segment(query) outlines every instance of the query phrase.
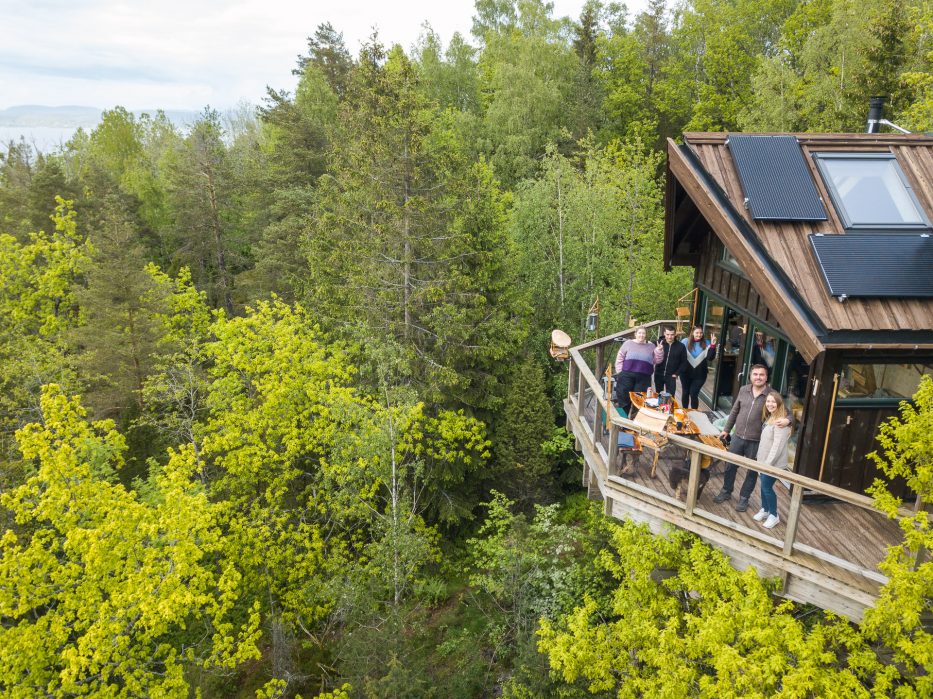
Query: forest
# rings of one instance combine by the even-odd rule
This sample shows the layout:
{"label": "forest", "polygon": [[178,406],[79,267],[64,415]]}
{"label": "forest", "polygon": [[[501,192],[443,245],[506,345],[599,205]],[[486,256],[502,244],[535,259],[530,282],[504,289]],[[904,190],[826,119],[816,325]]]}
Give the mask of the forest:
{"label": "forest", "polygon": [[[604,333],[671,315],[677,299],[692,289],[692,269],[662,270],[664,148],[685,131],[863,131],[869,95],[889,95],[887,118],[913,131],[933,130],[933,3],[926,0],[682,0],[652,0],[641,14],[591,0],[577,18],[557,17],[543,0],[476,0],[472,33],[443,43],[428,25],[409,51],[375,33],[354,56],[330,24],[314,27],[296,62],[293,92],[270,87],[263,104],[223,115],[208,107],[190,128],[178,129],[161,112],[139,117],[117,105],[55,152],[39,153],[22,140],[0,147],[0,692],[10,697],[348,697],[929,696],[933,693],[933,635],[928,631],[933,563],[914,564],[918,550],[933,548],[927,514],[904,521],[905,543],[892,549],[883,569],[891,581],[861,626],[773,597],[776,582],[733,569],[725,557],[685,532],[658,538],[634,523],[609,521],[579,491],[580,460],[561,420],[567,370],[546,353],[550,330],[560,327],[582,342],[587,311],[598,296]],[[933,382],[924,380],[913,404],[882,429],[876,461],[933,504]],[[878,483],[877,506],[895,515],[899,503]]]}

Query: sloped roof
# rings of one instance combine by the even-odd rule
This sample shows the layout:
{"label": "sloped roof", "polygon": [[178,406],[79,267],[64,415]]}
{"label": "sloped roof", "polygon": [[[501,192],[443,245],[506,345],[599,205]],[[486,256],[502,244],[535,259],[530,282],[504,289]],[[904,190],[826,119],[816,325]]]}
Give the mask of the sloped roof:
{"label": "sloped roof", "polygon": [[[811,156],[812,152],[893,152],[929,219],[933,220],[933,139],[922,135],[865,134],[793,134],[800,144],[806,162],[828,214],[828,220],[799,222],[754,220],[745,206],[739,175],[727,144],[728,133],[685,133],[683,147],[668,141],[669,169],[727,248],[737,259],[764,300],[797,345],[810,347],[806,355],[813,355],[828,346],[854,346],[864,344],[859,335],[883,338],[886,331],[890,334],[888,345],[894,347],[933,346],[933,302],[929,299],[887,298],[850,298],[842,302],[829,294],[809,240],[810,234],[843,235],[844,226]],[[665,248],[669,264],[672,247],[671,221],[667,224]]]}

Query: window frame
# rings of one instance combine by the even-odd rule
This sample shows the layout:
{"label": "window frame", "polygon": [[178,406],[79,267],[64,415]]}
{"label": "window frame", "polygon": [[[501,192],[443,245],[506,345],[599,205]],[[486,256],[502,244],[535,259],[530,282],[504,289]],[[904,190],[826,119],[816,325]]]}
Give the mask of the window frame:
{"label": "window frame", "polygon": [[[900,165],[895,154],[889,151],[883,152],[831,152],[814,152],[812,156],[833,203],[836,212],[846,230],[866,232],[907,231],[933,231],[933,227],[910,182]],[[894,169],[915,209],[922,220],[918,223],[859,223],[853,222],[833,179],[825,163],[831,160],[869,161],[876,160],[893,161]]]}
{"label": "window frame", "polygon": [[[904,402],[913,403],[913,396],[918,389],[914,389],[914,394],[907,396],[886,396],[882,397],[866,396],[844,396],[840,394],[842,386],[842,377],[847,367],[852,366],[874,366],[913,364],[918,364],[918,362],[911,362],[908,357],[890,358],[885,358],[857,357],[859,358],[842,359],[835,374],[840,378],[836,391],[835,401],[837,405],[854,408],[861,407],[878,407],[897,406]],[[919,362],[923,366],[927,366],[928,362]],[[921,379],[926,373],[920,373]]]}
{"label": "window frame", "polygon": [[748,278],[735,257],[720,240],[720,250],[719,257],[717,261],[718,265],[734,274],[746,279]]}

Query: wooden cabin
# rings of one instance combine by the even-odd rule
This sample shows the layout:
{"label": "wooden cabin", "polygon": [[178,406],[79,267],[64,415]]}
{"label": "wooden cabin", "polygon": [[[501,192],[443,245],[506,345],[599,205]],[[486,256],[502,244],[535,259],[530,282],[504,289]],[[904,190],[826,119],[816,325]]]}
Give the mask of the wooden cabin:
{"label": "wooden cabin", "polygon": [[686,133],[682,145],[668,141],[664,267],[694,266],[697,293],[692,320],[720,338],[721,350],[700,397],[709,405],[726,412],[754,362],[768,366],[771,385],[780,391],[797,420],[793,469],[795,473],[860,494],[876,477],[876,465],[865,456],[876,449],[877,425],[897,412],[899,402],[914,395],[922,375],[933,373],[933,138],[923,135],[861,134],[758,134]]}
{"label": "wooden cabin", "polygon": [[[563,407],[583,460],[583,483],[590,497],[602,501],[606,515],[647,523],[656,533],[672,526],[692,532],[725,553],[737,568],[752,566],[762,575],[781,579],[779,595],[826,608],[858,622],[888,580],[878,568],[889,547],[903,539],[898,525],[878,511],[864,491],[877,473],[867,454],[876,449],[876,428],[915,392],[922,375],[933,372],[933,138],[919,135],[764,135],[687,133],[681,146],[669,140],[664,266],[694,266],[696,291],[689,318],[719,338],[720,351],[700,396],[708,406],[725,413],[753,363],[762,363],[796,417],[792,472],[781,471],[665,429],[651,432],[612,409],[603,373],[631,328],[569,348],[568,393]],[[722,481],[722,462],[778,477],[779,525],[766,531],[747,512],[713,499]],[[626,431],[655,446],[631,453],[619,435]],[[901,516],[911,516],[915,503],[903,485]],[[689,461],[689,483],[674,485],[674,472],[680,470]],[[658,320],[648,324],[651,331],[674,322]],[[657,474],[646,466],[660,456]],[[623,459],[636,467],[620,470]]]}

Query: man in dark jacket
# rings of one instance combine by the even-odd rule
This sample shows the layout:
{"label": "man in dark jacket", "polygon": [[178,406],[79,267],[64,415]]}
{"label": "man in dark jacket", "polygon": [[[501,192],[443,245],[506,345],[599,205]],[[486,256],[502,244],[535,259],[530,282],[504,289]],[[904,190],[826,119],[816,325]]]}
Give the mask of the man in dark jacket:
{"label": "man in dark jacket", "polygon": [[[756,460],[762,429],[762,417],[765,400],[770,390],[767,381],[767,367],[756,363],[750,369],[750,383],[741,387],[733,402],[732,408],[720,438],[725,439],[734,426],[736,432],[732,436],[728,452]],[[739,500],[735,508],[739,513],[747,510],[749,498],[757,481],[758,473],[748,469],[741,488]],[[725,471],[722,489],[714,498],[714,502],[720,503],[731,498],[738,467],[736,464],[728,464]],[[791,423],[787,418],[783,418],[775,424],[783,427]]]}
{"label": "man in dark jacket", "polygon": [[662,348],[664,355],[662,361],[655,366],[654,377],[655,388],[659,392],[666,391],[672,395],[675,395],[676,382],[686,369],[688,363],[686,347],[682,343],[675,340],[675,331],[670,328],[665,328],[663,333],[664,339],[658,341],[658,346]]}

